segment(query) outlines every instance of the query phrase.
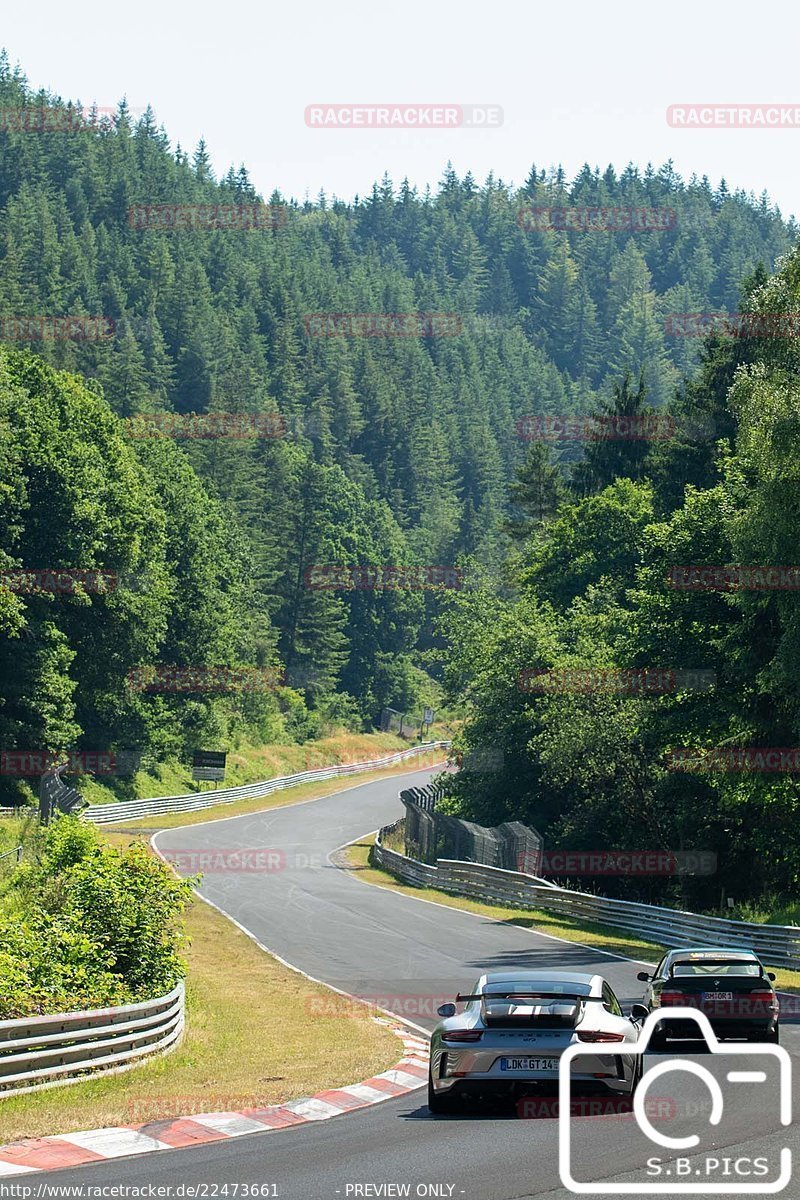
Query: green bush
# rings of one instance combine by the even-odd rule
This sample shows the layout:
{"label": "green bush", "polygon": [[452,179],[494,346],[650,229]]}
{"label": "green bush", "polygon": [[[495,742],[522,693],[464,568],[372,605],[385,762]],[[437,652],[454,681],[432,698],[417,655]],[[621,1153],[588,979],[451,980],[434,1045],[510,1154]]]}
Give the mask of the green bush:
{"label": "green bush", "polygon": [[175,875],[165,864],[154,858],[142,844],[134,844],[124,851],[106,850],[100,856],[77,863],[67,873],[67,909],[98,942],[106,946],[113,955],[113,969],[138,997],[161,995],[170,989],[185,972],[180,952],[182,937],[180,917],[190,895],[190,885]]}
{"label": "green bush", "polygon": [[104,845],[94,827],[71,817],[59,817],[32,849],[36,860],[20,864],[11,879],[0,909],[0,1018],[125,1003],[148,999],[169,991],[186,971],[181,952],[184,937],[181,916],[191,895],[191,887],[138,843],[121,850]]}
{"label": "green bush", "polygon": [[20,925],[16,919],[4,921],[0,928],[0,1019],[5,1019],[122,1004],[136,998],[121,976],[112,970],[113,956],[102,944],[82,930],[75,917],[38,913]]}

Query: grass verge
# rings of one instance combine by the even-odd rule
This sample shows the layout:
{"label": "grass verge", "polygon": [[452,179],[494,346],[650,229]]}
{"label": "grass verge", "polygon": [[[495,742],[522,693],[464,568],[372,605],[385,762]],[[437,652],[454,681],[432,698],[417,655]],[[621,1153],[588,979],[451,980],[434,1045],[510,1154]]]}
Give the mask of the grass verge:
{"label": "grass verge", "polygon": [[402,1055],[402,1044],[390,1031],[348,1005],[348,1020],[340,1019],[330,991],[283,966],[210,906],[196,899],[187,913],[186,924],[191,940],[187,986],[187,1030],[178,1049],[130,1071],[0,1101],[0,1141],[119,1125],[137,1125],[156,1119],[202,1112],[235,1110],[279,1103],[332,1087],[354,1083],[392,1066]]}
{"label": "grass verge", "polygon": [[[433,889],[416,887],[399,879],[390,872],[371,864],[371,851],[374,844],[374,834],[352,844],[342,852],[347,865],[360,879],[410,895],[474,913],[499,921],[527,928],[568,941],[574,941],[639,961],[656,963],[667,947],[600,924],[582,923],[540,910],[520,909],[487,903]],[[776,985],[783,991],[800,992],[800,972],[772,967],[776,975]]]}

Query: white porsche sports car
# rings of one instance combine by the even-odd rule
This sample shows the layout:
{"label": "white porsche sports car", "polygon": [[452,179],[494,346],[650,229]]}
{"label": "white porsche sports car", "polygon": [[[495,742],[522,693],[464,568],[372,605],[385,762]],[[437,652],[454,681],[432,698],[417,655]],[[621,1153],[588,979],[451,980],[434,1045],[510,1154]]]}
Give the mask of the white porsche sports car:
{"label": "white porsche sports car", "polygon": [[[433,1114],[452,1111],[458,1101],[470,1095],[483,1097],[528,1094],[535,1085],[557,1085],[560,1055],[571,1045],[597,1046],[597,1053],[581,1056],[572,1072],[573,1083],[632,1096],[641,1072],[641,1056],[624,1052],[638,1040],[638,1023],[647,1011],[638,1006],[634,1016],[626,1018],[609,983],[599,975],[528,969],[486,973],[480,977],[471,992],[437,1009],[442,1019],[432,1034],[428,1097],[428,1107]],[[459,1014],[456,1004],[465,1004]]]}

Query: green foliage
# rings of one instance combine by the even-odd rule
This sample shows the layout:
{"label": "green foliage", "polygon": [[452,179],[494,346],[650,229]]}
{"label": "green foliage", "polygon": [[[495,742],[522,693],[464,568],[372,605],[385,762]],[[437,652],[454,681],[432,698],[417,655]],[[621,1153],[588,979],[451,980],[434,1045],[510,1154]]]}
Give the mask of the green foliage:
{"label": "green foliage", "polygon": [[180,941],[178,919],[189,898],[189,886],[160,862],[140,843],[134,843],[124,852],[108,850],[95,859],[83,860],[64,874],[64,885],[69,912],[82,923],[82,928],[101,945],[107,946],[113,953],[112,968],[135,994],[164,994],[184,972],[179,950]]}
{"label": "green foliage", "polygon": [[160,749],[197,745],[210,730],[225,730],[224,703],[216,696],[162,696],[132,691],[126,676],[138,666],[155,662],[193,666],[246,663],[251,647],[239,643],[238,624],[247,607],[245,554],[220,503],[205,490],[180,449],[165,442],[131,444],[105,402],[73,376],[54,370],[32,355],[0,348],[0,422],[5,431],[13,473],[3,516],[4,569],[98,571],[100,581],[65,592],[0,587],[14,621],[0,638],[0,670],[7,683],[0,712],[0,739],[4,747],[59,750],[81,742],[92,749],[130,745]]}
{"label": "green foliage", "polygon": [[590,440],[585,448],[584,457],[577,465],[572,473],[571,484],[579,495],[589,494],[602,490],[620,477],[637,480],[641,478],[650,440],[641,434],[648,429],[648,422],[653,426],[658,416],[655,409],[645,405],[646,388],[644,371],[641,372],[637,389],[633,390],[630,373],[626,373],[621,384],[615,384],[612,399],[601,403],[592,414],[595,440]]}
{"label": "green foliage", "polygon": [[533,441],[529,447],[525,462],[515,470],[514,481],[508,491],[513,516],[506,523],[507,532],[517,541],[524,542],[539,525],[553,517],[559,505],[565,498],[566,490],[562,473],[552,462],[549,448],[541,442]]}
{"label": "green foliage", "polygon": [[12,875],[0,907],[0,1016],[4,1019],[24,1015],[128,1003],[165,994],[184,974],[181,915],[191,895],[190,881],[182,880],[138,842],[121,851],[104,845],[94,827],[69,817],[58,818],[48,829],[39,846],[27,844],[36,861],[24,861]]}
{"label": "green foliage", "polygon": [[70,916],[33,913],[24,921],[0,921],[0,1019],[7,1019],[128,1003],[132,996],[123,979],[110,969],[113,959],[111,952],[83,931],[78,920]]}
{"label": "green foliage", "polygon": [[591,585],[608,578],[624,586],[641,557],[641,548],[646,528],[653,519],[653,490],[647,482],[638,483],[626,478],[620,478],[598,494],[564,507],[552,523],[532,538],[523,560],[519,583],[560,606],[566,606]]}
{"label": "green foliage", "polygon": [[[603,879],[601,890],[694,906],[716,906],[722,893],[764,908],[791,904],[800,884],[800,784],[792,773],[731,770],[677,771],[668,768],[670,749],[794,747],[800,732],[800,624],[795,590],[734,588],[728,591],[670,587],[670,568],[735,565],[790,567],[800,562],[799,475],[795,450],[800,438],[800,393],[796,381],[798,337],[709,338],[698,375],[683,386],[672,408],[676,437],[597,470],[598,494],[562,504],[555,519],[531,532],[510,581],[515,590],[499,608],[483,599],[454,605],[441,623],[452,655],[445,676],[450,697],[469,705],[463,748],[481,747],[492,735],[504,754],[496,780],[463,773],[450,785],[452,809],[492,824],[515,816],[540,828],[550,849],[709,850],[718,854],[717,874],[671,880]],[[557,683],[576,671],[602,672],[710,672],[714,684],[701,688],[679,677],[656,695],[600,685],[574,688]],[[800,251],[794,252],[773,279],[745,283],[745,304],[758,314],[795,312],[800,306]],[[555,670],[554,686],[522,691],[516,684],[523,654],[532,670]],[[589,454],[585,470],[597,466],[598,454]]]}
{"label": "green foliage", "polygon": [[[454,784],[454,803],[490,822],[522,814],[563,840],[631,838],[718,849],[723,864],[712,886],[795,887],[794,784],[789,780],[677,777],[661,769],[664,747],[769,737],[790,746],[800,724],[796,662],[800,637],[792,596],[677,593],[663,584],[669,565],[746,557],[798,562],[795,465],[798,338],[669,338],[663,318],[673,313],[718,311],[795,312],[800,306],[800,259],[795,252],[768,278],[797,233],[769,203],[662,168],[532,172],[521,189],[447,172],[434,196],[385,180],[356,202],[289,203],[270,197],[284,219],[260,230],[134,228],[127,215],[132,204],[251,205],[259,201],[243,170],[215,181],[204,144],[190,157],[172,148],[149,112],[134,126],[123,107],[113,121],[65,135],[0,131],[0,313],[105,315],[116,323],[111,338],[31,342],[36,354],[0,349],[0,568],[99,568],[123,581],[110,591],[22,595],[0,585],[0,743],[5,748],[126,747],[176,754],[210,743],[229,748],[240,733],[309,739],[334,722],[370,725],[385,705],[407,710],[428,699],[431,686],[419,667],[450,647],[440,667],[449,699],[469,708],[461,749],[499,750],[503,765],[493,771],[468,766]],[[519,672],[562,667],[714,669],[719,682],[713,694],[562,697],[523,691]],[[479,582],[461,595],[307,586],[315,566],[454,565],[464,556]],[[196,667],[285,667],[287,686],[258,693],[160,695],[133,691],[129,671],[158,662]],[[517,430],[521,417],[637,418],[651,407],[675,420],[674,438],[588,441],[526,448]],[[288,436],[192,440],[143,439],[133,416],[222,413],[281,416]],[[306,318],[318,313],[455,313],[450,337],[313,337]],[[544,228],[523,218],[526,208],[670,209],[667,229],[608,231]],[[123,951],[129,894],[148,891],[142,873],[116,864],[105,915]],[[31,92],[22,76],[0,59],[0,107],[63,103]],[[747,829],[755,829],[759,868],[747,863]],[[91,895],[90,880],[76,877],[75,894]],[[85,856],[57,873],[89,870]]]}

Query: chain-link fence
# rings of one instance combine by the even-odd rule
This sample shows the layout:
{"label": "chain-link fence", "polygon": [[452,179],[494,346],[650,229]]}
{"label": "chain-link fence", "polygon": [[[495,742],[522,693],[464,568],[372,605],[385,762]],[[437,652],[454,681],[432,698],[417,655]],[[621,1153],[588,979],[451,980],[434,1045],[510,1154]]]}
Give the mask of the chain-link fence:
{"label": "chain-link fence", "polygon": [[436,811],[442,792],[440,784],[427,787],[406,789],[399,794],[407,812],[404,823],[406,855],[421,862],[435,864],[438,859],[457,859],[461,861],[480,863],[510,870],[519,870],[521,861],[531,865],[540,861],[543,842],[537,831],[516,821],[489,828]]}

